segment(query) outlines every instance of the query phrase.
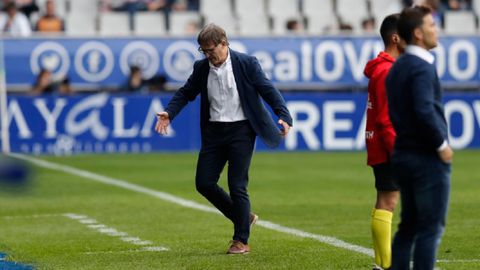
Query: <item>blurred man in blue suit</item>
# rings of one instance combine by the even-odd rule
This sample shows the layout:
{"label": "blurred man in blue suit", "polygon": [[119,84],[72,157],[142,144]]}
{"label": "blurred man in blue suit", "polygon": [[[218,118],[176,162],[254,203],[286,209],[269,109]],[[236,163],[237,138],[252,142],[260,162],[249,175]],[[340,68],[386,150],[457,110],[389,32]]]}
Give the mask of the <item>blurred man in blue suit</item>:
{"label": "blurred man in blue suit", "polygon": [[448,142],[448,131],[442,101],[442,93],[439,80],[434,63],[434,57],[428,50],[437,46],[438,40],[437,28],[429,8],[422,6],[416,6],[412,8],[406,8],[401,14],[398,23],[398,32],[408,45],[404,55],[397,60],[390,71],[386,81],[390,116],[393,125],[397,135],[392,160],[394,175],[399,182],[401,195],[401,220],[392,247],[392,269],[399,270],[410,269],[410,258],[413,250],[414,269],[430,270],[434,268],[436,253],[445,225],[450,187],[451,164],[453,152]]}
{"label": "blurred man in blue suit", "polygon": [[33,173],[27,163],[23,161],[1,154],[0,155],[0,196],[4,192],[15,194],[19,194],[26,191],[30,188],[32,180]]}
{"label": "blurred man in blue suit", "polygon": [[[199,93],[201,97],[201,124],[202,144],[198,159],[196,175],[196,189],[234,223],[234,233],[228,254],[244,254],[250,251],[248,243],[250,228],[258,217],[250,211],[250,203],[247,189],[249,168],[257,134],[268,147],[278,147],[282,137],[287,135],[292,124],[292,119],[281,94],[266,77],[256,58],[235,51],[229,48],[229,44],[225,31],[215,24],[208,24],[200,32],[198,36],[199,51],[205,55],[205,59],[198,61],[194,64],[193,72],[185,84],[174,95],[164,112],[158,113],[158,120],[155,128],[158,133],[165,134],[170,123],[188,102],[193,101]],[[217,184],[222,170],[228,161],[228,177],[229,195]],[[262,99],[270,106],[278,118],[279,129],[264,105]]]}

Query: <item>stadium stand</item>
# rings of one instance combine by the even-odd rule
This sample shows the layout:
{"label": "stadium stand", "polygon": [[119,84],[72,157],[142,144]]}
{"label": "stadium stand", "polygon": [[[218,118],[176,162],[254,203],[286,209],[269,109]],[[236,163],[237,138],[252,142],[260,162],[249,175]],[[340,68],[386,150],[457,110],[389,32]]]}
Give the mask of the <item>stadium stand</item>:
{"label": "stadium stand", "polygon": [[476,15],[479,16],[480,16],[480,0],[472,0],[472,8]]}
{"label": "stadium stand", "polygon": [[353,29],[354,32],[360,33],[362,28],[362,22],[365,18],[369,17],[368,9],[366,1],[348,0],[336,0],[336,11],[342,24],[350,25]]}
{"label": "stadium stand", "polygon": [[237,29],[238,29],[237,25],[237,21],[235,17],[234,18],[231,12],[230,14],[224,13],[215,13],[217,14],[213,14],[205,15],[205,23],[214,23],[220,25],[222,25],[222,28],[228,33],[238,33]]}
{"label": "stadium stand", "polygon": [[267,13],[271,17],[273,24],[272,33],[280,35],[287,33],[286,25],[287,21],[292,20],[303,21],[303,17],[300,12],[299,7],[299,2],[296,0],[269,0],[267,7]]}
{"label": "stadium stand", "polygon": [[156,36],[154,35],[160,36],[165,35],[167,31],[166,28],[166,21],[165,14],[160,12],[141,12],[134,15],[133,33],[137,35],[151,35]]}
{"label": "stadium stand", "polygon": [[227,1],[223,0],[204,0],[200,1],[200,13],[208,17],[210,17],[214,16],[218,14],[222,14],[232,16],[233,14],[232,2],[228,0]]}
{"label": "stadium stand", "polygon": [[68,2],[69,10],[67,11],[71,14],[81,14],[96,13],[98,10],[99,4],[100,2],[96,0],[84,0],[80,1],[70,0]]}
{"label": "stadium stand", "polygon": [[243,0],[241,1],[236,1],[234,2],[235,12],[237,16],[241,17],[250,16],[250,17],[265,16],[266,14],[266,2],[264,1],[252,0]]}
{"label": "stadium stand", "polygon": [[255,16],[251,17],[247,15],[238,15],[238,20],[239,34],[242,35],[249,36],[247,35],[254,36],[264,36],[270,34],[270,21],[267,16]]}
{"label": "stadium stand", "polygon": [[476,22],[475,15],[470,11],[446,11],[444,14],[444,29],[445,33],[450,34],[476,34]]}
{"label": "stadium stand", "polygon": [[331,0],[303,0],[303,13],[306,19],[307,33],[315,35],[334,32],[338,29],[338,25],[337,18],[333,11],[334,10],[333,1]]}
{"label": "stadium stand", "polygon": [[373,0],[370,0],[370,12],[372,17],[375,18],[376,26],[377,30],[379,30],[380,26],[380,22],[382,22],[385,16],[389,14],[396,13],[400,12],[402,9],[402,4],[398,1]]}
{"label": "stadium stand", "polygon": [[199,28],[202,22],[201,16],[198,12],[192,11],[182,11],[178,12],[171,12],[169,15],[170,26],[169,30],[169,34],[173,36],[191,35],[196,33],[195,31],[189,30],[189,27],[192,26]]}
{"label": "stadium stand", "polygon": [[106,36],[123,36],[131,34],[129,19],[129,15],[125,13],[102,13],[99,18],[99,34]]}
{"label": "stadium stand", "polygon": [[90,36],[96,34],[96,14],[81,14],[75,13],[69,15],[65,17],[65,22],[66,34],[70,36]]}
{"label": "stadium stand", "polygon": [[[169,0],[167,6],[157,10],[146,12],[147,8],[133,11],[125,8],[125,3],[142,3],[141,7],[146,7],[147,0],[54,0],[57,15],[65,20],[66,35],[88,35],[92,34],[111,35],[128,35],[132,33],[138,35],[161,36],[173,36],[192,35],[193,30],[201,28],[205,23],[214,22],[223,26],[232,35],[256,36],[263,35],[283,35],[288,33],[286,27],[287,21],[296,20],[302,25],[305,34],[316,35],[341,33],[342,29],[352,31],[356,34],[369,33],[362,28],[362,22],[367,19],[374,18],[376,31],[379,31],[379,24],[386,14],[398,12],[407,4],[411,4],[412,1],[400,0],[246,0]],[[477,17],[480,12],[480,0],[469,0],[467,4],[456,10],[442,4],[436,5],[435,16],[440,27],[444,28],[446,33],[478,33],[478,21]],[[40,11],[32,13],[30,17],[31,25],[35,26],[36,22],[44,12],[45,0],[35,0]],[[129,20],[129,31],[125,30],[122,20]],[[152,25],[159,26],[148,29],[143,26]],[[466,25],[458,28],[458,23]],[[137,22],[141,27],[134,27]],[[429,4],[428,0],[422,2]],[[131,16],[121,15],[127,13]],[[113,28],[108,25],[115,24]],[[413,1],[415,3],[423,1]]]}
{"label": "stadium stand", "polygon": [[269,17],[267,16],[266,1],[248,0],[242,1],[234,1],[234,8],[235,14],[238,20],[238,30],[240,35],[251,35],[255,36],[260,35],[268,35],[270,32],[270,25],[271,23]]}

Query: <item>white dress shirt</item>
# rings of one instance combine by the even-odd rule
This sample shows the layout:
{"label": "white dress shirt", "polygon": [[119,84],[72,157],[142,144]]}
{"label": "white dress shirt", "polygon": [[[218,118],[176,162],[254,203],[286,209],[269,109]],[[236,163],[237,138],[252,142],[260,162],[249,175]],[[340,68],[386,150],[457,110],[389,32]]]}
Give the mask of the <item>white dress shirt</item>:
{"label": "white dress shirt", "polygon": [[215,122],[233,122],[247,119],[243,111],[240,100],[233,72],[230,55],[229,51],[226,61],[221,66],[217,67],[209,63],[210,68],[207,82],[208,96],[210,104],[210,121]]}
{"label": "white dress shirt", "polygon": [[0,31],[7,33],[13,36],[30,36],[32,31],[30,25],[30,23],[27,17],[19,11],[18,10],[13,19],[13,21],[9,28],[10,29],[5,29],[6,24],[8,20],[8,15],[5,13],[0,15]]}
{"label": "white dress shirt", "polygon": [[423,48],[419,46],[413,45],[408,45],[406,48],[405,52],[408,54],[414,55],[422,59],[428,63],[431,64],[433,64],[435,59],[434,58],[434,57],[430,52]]}

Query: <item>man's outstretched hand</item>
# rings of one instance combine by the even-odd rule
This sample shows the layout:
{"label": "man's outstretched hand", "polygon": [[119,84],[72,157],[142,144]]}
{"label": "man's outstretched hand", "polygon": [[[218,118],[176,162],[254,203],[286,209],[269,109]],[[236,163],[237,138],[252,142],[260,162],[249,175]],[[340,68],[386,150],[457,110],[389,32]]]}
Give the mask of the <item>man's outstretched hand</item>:
{"label": "man's outstretched hand", "polygon": [[160,134],[162,135],[166,135],[168,133],[167,130],[167,129],[170,124],[170,120],[169,116],[167,112],[159,112],[161,113],[157,113],[157,122],[155,127],[155,131]]}

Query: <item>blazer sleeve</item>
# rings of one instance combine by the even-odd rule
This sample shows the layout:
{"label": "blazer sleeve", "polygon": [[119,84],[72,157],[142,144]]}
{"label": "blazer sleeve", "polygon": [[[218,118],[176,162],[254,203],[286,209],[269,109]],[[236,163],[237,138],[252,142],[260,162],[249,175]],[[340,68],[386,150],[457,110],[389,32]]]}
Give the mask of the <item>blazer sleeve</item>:
{"label": "blazer sleeve", "polygon": [[196,62],[192,73],[186,82],[182,87],[178,89],[170,101],[165,110],[169,115],[170,121],[172,121],[178,114],[189,102],[193,101],[200,92],[199,75],[199,62]]}
{"label": "blazer sleeve", "polygon": [[293,125],[293,121],[284,99],[280,93],[278,89],[275,88],[271,82],[265,75],[258,61],[255,57],[250,57],[250,63],[249,68],[250,72],[249,76],[255,88],[261,96],[272,109],[275,114],[281,119],[287,123],[291,126]]}
{"label": "blazer sleeve", "polygon": [[437,148],[441,145],[446,138],[443,138],[441,128],[437,123],[438,116],[435,110],[434,103],[435,103],[433,77],[434,75],[427,66],[421,67],[413,73],[414,77],[412,80],[412,90],[414,110],[418,120],[420,130],[418,132],[432,140],[434,146]]}
{"label": "blazer sleeve", "polygon": [[389,69],[384,69],[378,74],[378,78],[375,81],[375,101],[374,108],[377,108],[377,112],[375,122],[379,132],[380,138],[385,148],[388,150],[389,154],[393,153],[394,144],[396,135],[392,124],[389,116],[388,101],[386,89],[386,78],[388,74]]}

